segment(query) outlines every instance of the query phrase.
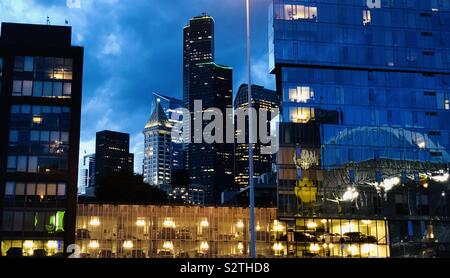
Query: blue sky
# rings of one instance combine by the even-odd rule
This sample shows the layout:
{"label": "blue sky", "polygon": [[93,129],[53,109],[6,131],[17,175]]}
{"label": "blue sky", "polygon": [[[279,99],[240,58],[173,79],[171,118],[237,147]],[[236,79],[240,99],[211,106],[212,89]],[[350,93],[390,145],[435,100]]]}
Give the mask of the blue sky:
{"label": "blue sky", "polygon": [[[246,57],[245,0],[80,0],[80,8],[68,8],[65,0],[0,0],[0,21],[45,24],[48,15],[52,25],[64,25],[66,18],[73,29],[73,44],[85,46],[85,54],[81,137],[80,154],[94,152],[95,132],[106,129],[131,133],[131,151],[136,154],[135,170],[140,172],[142,163],[143,141],[142,130],[151,112],[151,93],[155,92],[181,98],[182,94],[182,30],[190,18],[205,12],[213,16],[216,23],[216,63],[233,66],[234,92],[246,79]],[[268,41],[267,35],[268,6],[271,0],[252,0],[252,46],[254,83],[274,89],[274,77],[268,73],[268,59],[267,55]]]}

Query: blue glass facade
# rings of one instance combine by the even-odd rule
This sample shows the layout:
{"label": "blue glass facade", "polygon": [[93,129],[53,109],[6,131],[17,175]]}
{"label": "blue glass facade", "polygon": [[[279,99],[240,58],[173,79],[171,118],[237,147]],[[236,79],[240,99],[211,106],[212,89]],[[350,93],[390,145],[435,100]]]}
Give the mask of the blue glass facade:
{"label": "blue glass facade", "polygon": [[[411,238],[410,232],[418,234],[417,238],[434,244],[436,235],[432,227],[449,226],[446,222],[432,223],[432,218],[448,219],[448,169],[450,161],[450,104],[450,3],[446,1],[381,1],[381,8],[369,8],[366,0],[324,0],[294,1],[274,0],[270,8],[269,45],[271,68],[277,79],[277,91],[282,101],[282,121],[280,128],[280,150],[278,157],[279,216],[286,217],[386,218],[393,223],[392,230],[398,231],[399,241]],[[412,244],[401,254],[392,248],[392,256],[419,253]],[[448,236],[440,235],[439,243],[450,243]]]}

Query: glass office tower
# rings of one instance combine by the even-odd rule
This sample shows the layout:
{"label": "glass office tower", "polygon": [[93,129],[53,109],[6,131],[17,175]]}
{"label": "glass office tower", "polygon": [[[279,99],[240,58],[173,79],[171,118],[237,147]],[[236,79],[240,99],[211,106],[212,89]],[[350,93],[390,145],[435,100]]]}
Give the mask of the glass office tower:
{"label": "glass office tower", "polygon": [[0,41],[1,86],[0,101],[0,227],[1,256],[48,256],[63,253],[68,245],[74,243],[77,191],[81,100],[83,61],[83,48],[71,45],[71,27],[3,23]]}
{"label": "glass office tower", "polygon": [[[234,180],[235,190],[239,190],[243,189],[249,185],[249,151],[248,138],[249,138],[248,117],[247,116],[245,131],[243,131],[236,127],[236,137],[245,132],[245,136],[246,140],[245,143],[235,143],[234,148]],[[256,109],[257,115],[265,111],[267,114],[267,119],[271,120],[273,111],[279,108],[279,102],[275,91],[267,89],[261,86],[256,85],[252,85],[252,108]],[[253,154],[254,168],[254,178],[257,178],[266,173],[271,173],[274,160],[274,155],[261,153],[262,142],[257,142],[254,146]],[[239,89],[234,101],[234,110],[243,109],[247,115],[248,103],[248,84],[242,84]],[[266,130],[270,130],[270,121],[268,121]],[[259,134],[259,125],[257,128],[257,134]]]}
{"label": "glass office tower", "polygon": [[[334,0],[298,1],[274,0],[270,8],[269,45],[271,69],[276,76],[278,94],[282,102],[282,122],[280,126],[280,151],[278,155],[278,216],[285,220],[287,234],[293,234],[283,243],[289,256],[334,256],[324,250],[338,248],[337,256],[379,256],[386,253],[384,245],[390,244],[390,256],[447,256],[450,251],[448,190],[450,139],[449,119],[450,65],[450,5],[448,1],[382,1],[381,8],[370,8],[365,0],[338,1]],[[387,220],[386,231],[379,236],[374,232],[385,229],[369,219]],[[317,248],[308,248],[307,240],[321,242]],[[325,218],[342,219],[355,219],[338,223]],[[307,223],[301,217],[315,217],[314,221]]]}

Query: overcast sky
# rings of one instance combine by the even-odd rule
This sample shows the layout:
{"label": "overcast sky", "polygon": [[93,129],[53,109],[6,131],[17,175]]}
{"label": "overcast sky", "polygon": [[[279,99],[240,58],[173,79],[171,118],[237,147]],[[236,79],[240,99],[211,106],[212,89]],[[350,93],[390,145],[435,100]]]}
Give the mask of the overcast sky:
{"label": "overcast sky", "polygon": [[[68,8],[66,0],[0,0],[0,21],[45,24],[48,15],[52,25],[64,25],[66,19],[73,28],[73,44],[85,46],[85,52],[81,138],[80,154],[94,152],[95,132],[106,129],[130,133],[131,137],[131,151],[136,155],[135,170],[141,172],[143,143],[142,130],[151,112],[151,93],[155,92],[180,98],[182,97],[182,30],[190,18],[205,12],[214,17],[216,24],[216,62],[233,67],[234,94],[241,83],[246,81],[246,57],[245,0],[80,0],[80,8]],[[274,77],[268,73],[268,58],[267,54],[268,42],[268,6],[271,0],[252,0],[252,42],[254,83],[274,89]]]}

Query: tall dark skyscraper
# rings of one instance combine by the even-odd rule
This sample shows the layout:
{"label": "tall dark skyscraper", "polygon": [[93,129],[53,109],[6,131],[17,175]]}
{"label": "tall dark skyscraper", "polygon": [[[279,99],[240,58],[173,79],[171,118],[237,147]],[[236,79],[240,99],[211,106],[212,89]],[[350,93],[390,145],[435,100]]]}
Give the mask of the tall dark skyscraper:
{"label": "tall dark skyscraper", "polygon": [[[271,8],[270,39],[271,65],[277,81],[277,91],[282,100],[282,122],[280,128],[280,150],[278,154],[278,216],[290,218],[282,227],[292,227],[293,236],[286,246],[295,246],[291,256],[304,256],[310,252],[319,256],[384,257],[446,256],[450,253],[448,231],[449,206],[450,120],[449,94],[450,82],[450,23],[450,5],[442,1],[382,1],[381,8],[370,8],[366,1],[296,1],[274,0]],[[307,246],[305,232],[323,239],[324,246]],[[335,244],[331,233],[341,239],[342,244]]]}
{"label": "tall dark skyscraper", "polygon": [[0,41],[0,213],[1,255],[36,256],[52,255],[65,252],[65,248],[75,240],[75,228],[81,101],[84,48],[71,45],[71,27],[3,23]]}
{"label": "tall dark skyscraper", "polygon": [[[234,149],[234,175],[235,189],[238,190],[247,187],[249,184],[249,167],[248,140],[249,136],[248,117],[247,117],[245,133],[246,143],[236,143]],[[258,116],[261,108],[268,112],[267,119],[271,121],[272,113],[277,108],[279,108],[279,100],[276,92],[257,85],[252,85],[252,108],[256,109]],[[261,143],[259,142],[254,145],[253,158],[254,156],[254,178],[258,177],[263,174],[272,171],[272,164],[274,161],[274,154],[261,154]],[[247,112],[248,104],[248,84],[244,84],[240,86],[234,102],[234,109],[243,109]],[[243,131],[236,128],[236,135],[241,134]],[[267,122],[267,130],[271,130],[270,122]],[[259,130],[257,130],[257,134],[259,134]]]}
{"label": "tall dark skyscraper", "polygon": [[130,137],[129,134],[105,130],[97,133],[96,136],[95,170],[95,181],[98,182],[99,178],[109,176],[115,173],[124,171],[133,172],[134,155],[129,152]]}
{"label": "tall dark skyscraper", "polygon": [[[192,113],[192,121],[194,117],[194,100],[202,100],[203,111],[213,107],[219,108],[226,116],[226,108],[232,109],[232,68],[214,63],[214,21],[212,17],[205,15],[190,19],[190,24],[184,28],[184,99],[186,108]],[[186,159],[191,185],[202,186],[205,190],[207,204],[220,203],[220,192],[232,186],[233,158],[233,144],[216,144],[194,143],[193,137],[186,151]],[[203,121],[203,128],[207,125],[208,121]],[[192,136],[193,130],[189,130]]]}
{"label": "tall dark skyscraper", "polygon": [[185,107],[190,107],[190,100],[192,99],[189,94],[190,90],[190,84],[193,78],[192,68],[193,70],[197,64],[210,62],[214,61],[214,18],[205,14],[203,15],[194,17],[190,20],[188,25],[184,27],[183,34],[184,39],[183,54],[183,100],[185,104]]}

